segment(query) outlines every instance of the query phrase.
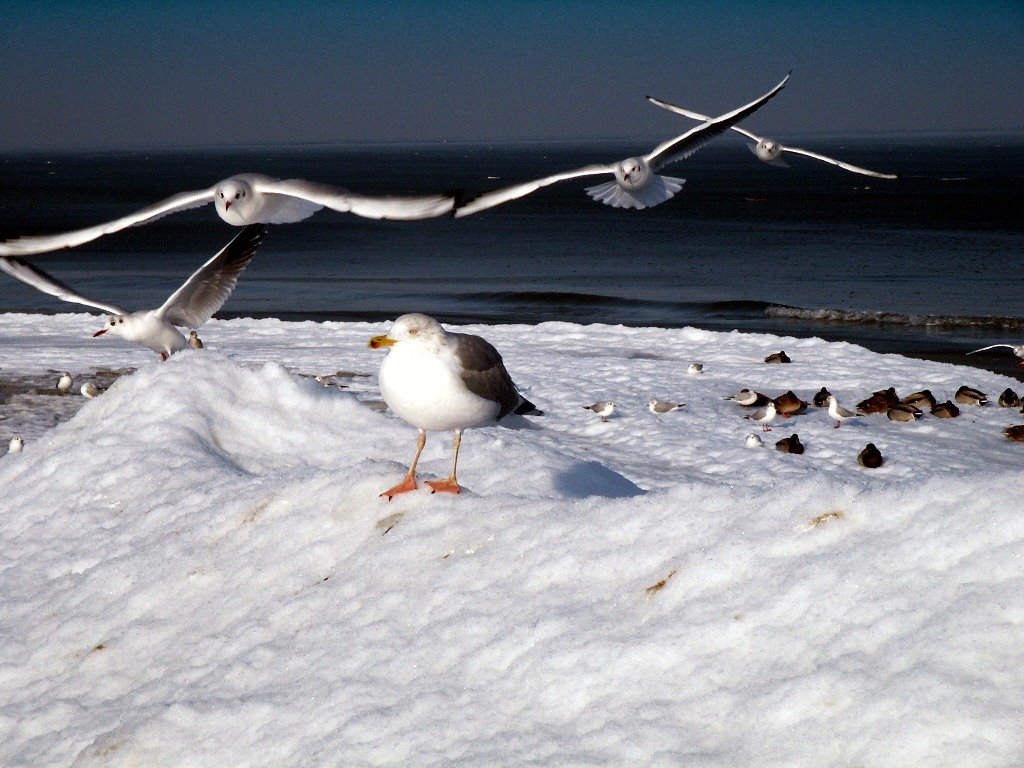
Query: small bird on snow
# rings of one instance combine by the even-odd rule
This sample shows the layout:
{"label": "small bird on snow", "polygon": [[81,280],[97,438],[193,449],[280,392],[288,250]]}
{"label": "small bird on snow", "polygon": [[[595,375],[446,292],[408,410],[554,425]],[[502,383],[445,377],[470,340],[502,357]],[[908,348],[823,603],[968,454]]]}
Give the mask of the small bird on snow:
{"label": "small bird on snow", "polygon": [[883,465],[884,460],[882,455],[878,448],[872,443],[868,443],[858,456],[858,463],[867,468],[877,468]]}
{"label": "small bird on snow", "polygon": [[673,403],[660,401],[656,399],[651,399],[648,406],[651,413],[658,415],[670,412],[679,409],[685,405],[684,403]]}
{"label": "small bird on snow", "polygon": [[102,391],[98,386],[91,382],[85,382],[80,389],[81,394],[87,398],[96,398]]}
{"label": "small bird on snow", "polygon": [[828,412],[832,419],[836,420],[835,428],[839,428],[844,420],[857,417],[857,414],[839,405],[834,395],[830,395],[828,399],[829,404],[828,408]]}
{"label": "small bird on snow", "polygon": [[68,372],[64,372],[60,377],[56,385],[57,390],[63,393],[67,393],[71,388],[73,384],[73,380],[71,374]]}
{"label": "small bird on snow", "polygon": [[19,437],[12,437],[9,443],[8,453],[17,453],[22,451],[24,444],[23,438]]}
{"label": "small bird on snow", "polygon": [[769,401],[765,407],[755,412],[744,417],[744,418],[756,421],[762,425],[762,430],[766,432],[771,430],[771,422],[776,418],[777,412],[774,401]]}
{"label": "small bird on snow", "polygon": [[611,401],[600,401],[588,406],[583,406],[584,409],[590,410],[601,417],[602,422],[608,422],[610,416],[614,413],[615,407],[615,403]]}

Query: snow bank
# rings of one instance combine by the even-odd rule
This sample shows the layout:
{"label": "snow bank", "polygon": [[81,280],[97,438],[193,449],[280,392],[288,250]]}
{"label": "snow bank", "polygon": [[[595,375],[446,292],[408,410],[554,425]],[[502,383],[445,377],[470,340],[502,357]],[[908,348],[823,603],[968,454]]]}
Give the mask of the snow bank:
{"label": "snow bank", "polygon": [[[68,421],[0,460],[0,569],[0,764],[37,766],[330,765],[1010,765],[1024,761],[1022,446],[1003,440],[1000,427],[1024,420],[1006,408],[965,408],[961,419],[901,424],[870,416],[837,429],[817,410],[766,435],[767,449],[745,449],[743,410],[721,398],[745,385],[775,394],[791,388],[806,398],[825,384],[847,405],[882,385],[949,393],[963,382],[995,393],[1014,382],[980,371],[874,354],[855,346],[753,335],[569,325],[477,328],[502,351],[515,378],[547,414],[531,429],[492,428],[467,432],[460,461],[461,497],[413,493],[386,503],[376,495],[402,477],[414,447],[415,430],[375,407],[375,379],[352,375],[342,391],[288,371],[374,373],[381,358],[364,344],[382,325],[232,321],[211,326],[214,351],[181,353],[162,365],[130,347],[108,347],[104,365],[141,365]],[[420,477],[446,475],[451,451],[448,435],[430,436]],[[882,447],[888,464],[874,471],[856,466],[855,455],[868,440]],[[687,401],[685,410],[656,418],[644,410],[650,396]],[[579,406],[610,396],[621,407],[606,425]],[[803,457],[776,453],[770,444],[795,430],[808,447]],[[795,363],[770,367],[759,360],[782,344]],[[705,362],[705,376],[684,376],[691,360]]]}

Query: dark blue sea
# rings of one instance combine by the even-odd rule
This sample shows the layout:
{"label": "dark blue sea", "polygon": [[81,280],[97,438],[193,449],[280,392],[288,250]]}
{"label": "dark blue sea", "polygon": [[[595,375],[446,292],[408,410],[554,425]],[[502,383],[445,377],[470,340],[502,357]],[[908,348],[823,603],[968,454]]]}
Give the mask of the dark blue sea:
{"label": "dark blue sea", "polygon": [[[418,310],[450,322],[536,323],[548,320],[754,331],[852,341],[879,351],[967,363],[1019,374],[1008,351],[963,358],[963,352],[989,343],[1024,340],[1024,137],[956,137],[792,142],[870,168],[900,174],[896,181],[869,178],[796,156],[787,170],[760,164],[741,143],[721,140],[666,171],[688,181],[678,196],[654,209],[628,212],[592,202],[583,191],[589,180],[564,181],[518,201],[467,218],[408,222],[377,222],[327,210],[302,223],[272,227],[264,246],[219,316],[322,320],[381,320]],[[538,142],[511,145],[345,146],[242,151],[0,155],[0,238],[73,229],[113,219],[182,190],[201,189],[239,171],[312,179],[370,194],[415,194],[460,189],[472,193],[591,163],[611,161],[640,152],[644,145],[620,143],[565,145]],[[226,243],[236,232],[208,206],[108,236],[73,250],[37,257],[36,264],[83,293],[134,308],[158,306],[195,267]],[[0,312],[79,311],[0,275]]]}

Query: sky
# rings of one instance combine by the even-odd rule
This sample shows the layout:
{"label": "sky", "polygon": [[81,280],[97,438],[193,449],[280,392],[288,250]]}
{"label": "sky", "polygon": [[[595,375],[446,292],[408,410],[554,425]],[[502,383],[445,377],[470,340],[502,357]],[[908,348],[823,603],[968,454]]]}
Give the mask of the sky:
{"label": "sky", "polygon": [[788,135],[819,134],[1024,133],[1024,3],[1014,0],[969,4],[946,2],[642,2],[330,2],[323,0],[288,2],[69,2],[0,0],[4,42],[0,49],[0,152],[42,149],[210,148],[363,142],[478,142],[663,137],[680,119],[644,102],[648,93],[703,113],[721,114],[765,92],[792,68],[791,84],[747,126]]}

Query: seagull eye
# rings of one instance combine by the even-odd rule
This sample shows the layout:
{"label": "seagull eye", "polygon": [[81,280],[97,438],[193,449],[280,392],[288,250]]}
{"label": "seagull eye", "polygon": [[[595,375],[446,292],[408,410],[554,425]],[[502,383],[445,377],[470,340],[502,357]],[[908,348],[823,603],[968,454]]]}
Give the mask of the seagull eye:
{"label": "seagull eye", "polygon": [[418,329],[414,328],[409,330],[410,335],[415,335],[418,333]]}
{"label": "seagull eye", "polygon": [[239,194],[241,193],[236,193],[235,198],[235,199],[239,199],[241,195]]}

